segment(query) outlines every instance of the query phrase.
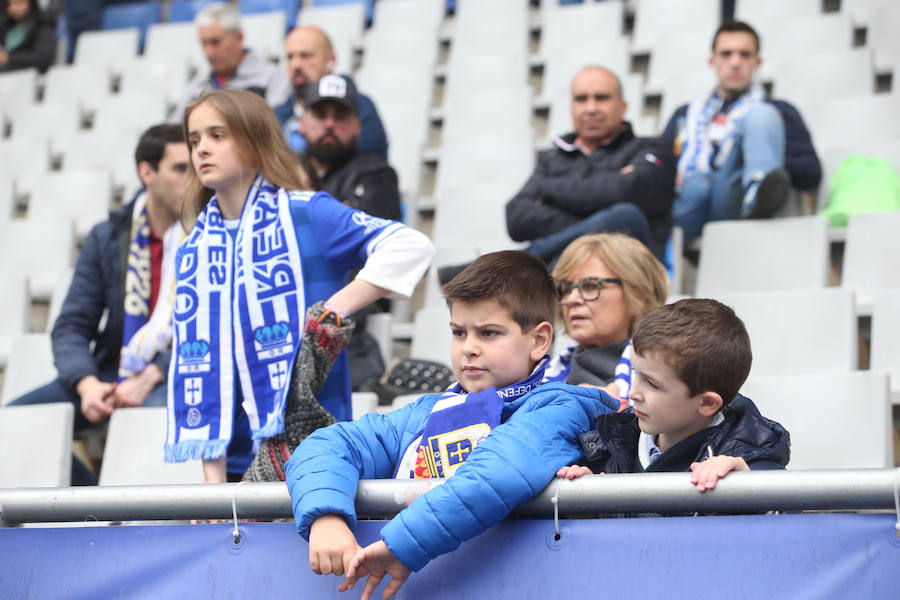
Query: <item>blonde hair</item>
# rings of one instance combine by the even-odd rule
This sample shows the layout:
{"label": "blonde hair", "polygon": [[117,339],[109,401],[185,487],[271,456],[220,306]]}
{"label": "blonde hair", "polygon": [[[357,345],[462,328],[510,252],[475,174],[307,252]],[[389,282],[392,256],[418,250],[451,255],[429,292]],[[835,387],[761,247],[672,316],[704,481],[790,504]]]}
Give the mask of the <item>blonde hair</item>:
{"label": "blonde hair", "polygon": [[583,236],[573,241],[562,253],[552,274],[556,281],[570,279],[575,271],[592,256],[596,256],[621,280],[625,301],[631,316],[628,331],[631,336],[638,321],[651,311],[665,304],[668,292],[668,280],[665,268],[641,242],[624,234],[616,233],[604,233]]}
{"label": "blonde hair", "polygon": [[[284,140],[277,120],[272,110],[261,97],[254,93],[242,90],[218,90],[205,94],[186,106],[183,122],[185,140],[189,140],[188,123],[191,113],[199,106],[207,103],[221,113],[241,162],[250,172],[261,174],[272,183],[287,190],[303,190],[311,188],[309,179],[295,156],[288,148]],[[193,222],[213,196],[213,191],[203,186],[191,159],[185,191],[182,200],[182,209],[186,228]]]}

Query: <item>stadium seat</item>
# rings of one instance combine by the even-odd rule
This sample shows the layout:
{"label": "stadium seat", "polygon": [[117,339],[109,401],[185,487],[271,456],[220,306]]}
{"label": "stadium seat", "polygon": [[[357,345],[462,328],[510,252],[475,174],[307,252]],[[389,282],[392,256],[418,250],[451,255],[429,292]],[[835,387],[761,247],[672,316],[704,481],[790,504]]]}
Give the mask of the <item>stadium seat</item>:
{"label": "stadium seat", "polygon": [[50,336],[46,333],[25,333],[14,339],[12,345],[12,350],[4,372],[2,396],[0,396],[0,406],[6,406],[9,402],[30,391],[54,380],[57,376],[53,358]]}
{"label": "stadium seat", "polygon": [[[2,180],[0,180],[0,233],[2,233],[2,225],[10,221],[15,215],[17,211],[14,198],[14,185],[11,174],[4,171]],[[0,144],[0,157],[3,153],[3,144]]]}
{"label": "stadium seat", "polygon": [[74,406],[68,402],[32,406],[8,407],[0,409],[0,455],[4,456],[0,463],[0,488],[65,487],[70,485],[72,453],[72,434],[74,415]]}
{"label": "stadium seat", "polygon": [[99,64],[78,64],[69,66],[54,66],[47,73],[45,81],[43,104],[56,103],[73,105],[84,114],[93,114],[99,102],[111,93],[111,76],[106,66]]}
{"label": "stadium seat", "polygon": [[851,215],[848,223],[842,272],[841,287],[855,291],[857,296],[860,314],[871,314],[873,302],[879,293],[891,291],[900,291],[900,271],[897,267],[896,259],[900,256],[900,210],[890,212]]}
{"label": "stadium seat", "polygon": [[298,21],[301,26],[314,25],[324,30],[331,40],[336,57],[336,71],[343,73],[352,72],[354,65],[354,50],[356,45],[361,39],[365,22],[365,4],[356,2],[325,6],[306,6],[299,14]]}
{"label": "stadium seat", "polygon": [[4,225],[4,235],[0,237],[0,256],[8,257],[15,256],[16,261],[0,261],[0,278],[10,273],[28,278],[28,289],[35,298],[49,298],[62,274],[72,267],[75,248],[74,229],[71,220],[56,217],[46,222],[33,221],[28,219],[14,221]]}
{"label": "stadium seat", "polygon": [[900,291],[880,295],[875,301],[873,307],[871,330],[871,368],[875,371],[889,372],[892,404],[900,404]]}
{"label": "stadium seat", "polygon": [[[185,57],[175,60],[161,60],[155,57],[145,56],[137,59],[124,68],[119,83],[119,94],[138,93],[150,93],[164,98],[167,104],[173,106],[182,100],[188,82],[189,64]],[[192,42],[197,43],[193,37]]]}
{"label": "stadium seat", "polygon": [[287,20],[287,27],[292,28],[295,26],[300,4],[299,0],[240,0],[240,13],[243,15],[259,13],[265,13],[273,11],[283,11]]}
{"label": "stadium seat", "polygon": [[492,135],[515,135],[524,129],[530,129],[532,114],[531,89],[527,86],[488,90],[474,89],[467,94],[459,94],[451,96],[444,102],[443,111],[442,143],[446,144],[465,140],[489,130]]}
{"label": "stadium seat", "polygon": [[[819,102],[824,98],[866,95],[874,92],[875,86],[872,53],[868,48],[843,49],[797,55],[774,62],[770,71],[774,80],[772,95],[778,98],[785,98],[801,104]],[[841,85],[835,86],[834,81],[840,81]]]}
{"label": "stadium seat", "polygon": [[[14,342],[26,332],[29,307],[29,296],[26,281],[27,274],[15,269],[15,265],[7,264],[0,267],[0,285],[4,291],[0,296],[0,313],[3,317],[0,321],[0,365],[7,365],[14,347]],[[9,228],[8,224],[4,226],[4,232]],[[13,256],[9,254],[4,256]]]}
{"label": "stadium seat", "polygon": [[125,147],[133,147],[139,135],[149,127],[165,121],[167,111],[164,99],[159,93],[145,92],[123,92],[118,94],[104,97],[98,101],[92,130],[106,132],[118,132],[119,136],[129,138]]}
{"label": "stadium seat", "polygon": [[788,3],[781,0],[735,0],[735,18],[750,23],[755,29],[759,23],[771,23],[794,18],[804,18],[810,21],[822,15],[822,0],[792,0]]}
{"label": "stadium seat", "polygon": [[73,277],[74,269],[71,268],[62,270],[51,292],[47,318],[47,333],[51,333],[56,320],[59,315],[69,289]]}
{"label": "stadium seat", "polygon": [[858,343],[857,320],[852,292],[832,288],[828,289],[758,292],[735,294],[720,294],[716,298],[731,307],[744,322],[750,337],[753,353],[751,376],[766,376],[849,371],[857,369]]}
{"label": "stadium seat", "polygon": [[132,2],[121,4],[106,5],[103,10],[102,25],[104,30],[120,29],[136,27],[140,30],[139,42],[141,49],[143,47],[147,29],[150,25],[161,22],[162,18],[161,11],[161,3],[156,1],[148,2]]}
{"label": "stadium seat", "polygon": [[[853,45],[854,28],[851,20],[847,15],[835,13],[814,17],[779,18],[775,20],[756,23],[751,21],[760,36],[763,61],[761,68],[762,77],[767,80],[776,72],[777,66],[781,61],[803,55],[816,53],[826,49],[832,52],[842,51],[849,52]],[[788,2],[781,5],[790,5],[794,3]],[[789,100],[790,97],[778,96]]]}
{"label": "stadium seat", "polygon": [[788,469],[837,469],[888,468],[893,466],[890,407],[887,377],[885,373],[865,371],[842,373],[827,373],[770,377],[754,377],[745,383],[741,392],[753,400],[764,416],[782,424],[791,433],[791,458]]}
{"label": "stadium seat", "polygon": [[164,446],[166,438],[166,407],[138,407],[134,408],[122,408],[115,410],[110,418],[99,481],[99,485],[151,485],[203,483],[202,461],[196,460],[178,463],[165,463],[164,458]]}
{"label": "stadium seat", "polygon": [[[0,141],[0,178],[4,183],[4,192],[11,192],[10,196],[3,198],[3,213],[6,218],[15,216],[17,196],[28,195],[33,187],[46,173],[50,168],[50,153],[47,139],[50,135],[42,130],[34,131],[29,125],[37,119],[25,117],[33,110],[19,116],[20,135],[14,135],[10,140]],[[5,219],[0,218],[0,223]]]}
{"label": "stadium seat", "polygon": [[241,26],[243,31],[245,45],[261,56],[276,61],[284,55],[284,39],[287,28],[286,13],[280,10],[270,12],[246,15],[241,16]]}
{"label": "stadium seat", "polygon": [[[435,36],[444,16],[445,5],[443,0],[381,0],[376,5],[374,22],[367,36],[377,32],[389,32],[396,35],[416,35],[428,37]],[[437,37],[432,37],[433,45],[437,47]],[[415,59],[414,55],[408,58]]]}
{"label": "stadium seat", "polygon": [[188,0],[186,1],[178,1],[170,3],[168,21],[174,23],[193,21],[197,13],[207,5],[218,0]]}
{"label": "stadium seat", "polygon": [[312,5],[315,7],[333,6],[345,4],[362,4],[365,8],[365,17],[367,22],[373,21],[375,0],[312,0]]}
{"label": "stadium seat", "polygon": [[414,402],[420,398],[422,394],[407,394],[401,395],[395,397],[390,405],[385,412],[388,412],[402,408]]}
{"label": "stadium seat", "polygon": [[[682,37],[695,37],[701,39],[708,49],[709,40],[719,23],[720,4],[719,0],[683,0],[679,2],[671,2],[667,0],[638,0],[631,3],[635,16],[632,45],[632,52],[638,54],[665,49],[660,44],[661,39],[671,39],[671,34],[681,33]],[[688,36],[683,33],[689,30],[697,34]]]}
{"label": "stadium seat", "polygon": [[49,220],[72,220],[75,224],[75,232],[79,239],[85,237],[94,225],[106,219],[111,206],[111,178],[108,171],[98,170],[66,170],[65,172],[48,174],[37,188],[32,191],[28,206],[28,220],[33,223],[41,224]]}
{"label": "stadium seat", "polygon": [[[105,171],[111,176],[112,186],[125,194],[122,198],[126,202],[131,198],[126,193],[140,184],[136,171],[134,160],[134,148],[141,132],[132,122],[118,130],[111,125],[103,128],[79,132],[59,147],[59,155],[62,162],[64,172],[72,171]],[[85,148],[92,148],[92,152],[86,152]],[[111,119],[104,121],[109,123]]]}
{"label": "stadium seat", "polygon": [[777,290],[796,290],[826,287],[828,281],[829,259],[828,222],[824,217],[799,217],[774,220],[746,221],[723,221],[706,223],[701,240],[701,251],[697,274],[696,296],[701,297],[726,293]]}
{"label": "stadium seat", "polygon": [[364,415],[375,411],[378,404],[378,396],[373,392],[354,392],[352,395],[352,409],[353,419],[357,419]]}
{"label": "stadium seat", "polygon": [[13,114],[24,108],[28,108],[35,102],[38,76],[38,71],[32,68],[19,70],[0,74],[0,112],[6,112]]}
{"label": "stadium seat", "polygon": [[425,276],[425,292],[424,309],[442,309],[446,307],[437,274],[437,270],[442,267],[465,264],[473,261],[486,250],[481,250],[474,244],[465,244],[454,242],[450,244],[436,245],[434,258],[430,267]]}
{"label": "stadium seat", "polygon": [[207,66],[198,37],[196,29],[192,22],[184,23],[164,23],[152,25],[148,30],[145,48],[144,57],[165,64],[171,64],[186,62],[192,70]]}
{"label": "stadium seat", "polygon": [[11,141],[17,144],[23,142],[41,145],[45,149],[43,153],[22,156],[22,163],[31,161],[30,169],[43,171],[50,167],[42,159],[42,155],[49,156],[47,149],[52,150],[60,145],[69,137],[74,135],[79,131],[81,124],[81,112],[79,108],[79,102],[71,101],[50,101],[46,100],[42,103],[34,105],[30,110],[21,111],[15,115],[12,125]]}
{"label": "stadium seat", "polygon": [[519,190],[532,172],[535,157],[532,131],[530,125],[513,135],[508,134],[497,136],[487,132],[464,140],[451,140],[441,146],[436,183],[436,196],[440,197],[442,190],[459,186],[459,182],[466,182],[471,188],[471,193],[477,194],[479,187],[496,183],[496,189],[503,199],[509,199]]}
{"label": "stadium seat", "polygon": [[436,361],[445,364],[450,364],[450,337],[449,322],[450,318],[449,311],[446,307],[423,308],[416,312],[414,323],[414,330],[410,354],[410,358]]}
{"label": "stadium seat", "polygon": [[442,188],[437,203],[432,238],[436,246],[448,246],[457,244],[473,248],[477,255],[501,249],[514,247],[516,245],[509,239],[506,229],[505,206],[510,197],[504,184],[489,184],[472,188],[461,181],[455,186]]}
{"label": "stadium seat", "polygon": [[874,62],[876,70],[880,72],[894,72],[894,88],[896,91],[898,84],[897,77],[898,73],[896,69],[900,55],[900,38],[896,34],[897,23],[900,22],[900,3],[885,1],[872,8],[869,18],[865,22],[867,29],[867,45],[874,50]]}
{"label": "stadium seat", "polygon": [[123,65],[129,62],[138,55],[141,31],[137,26],[131,28],[106,31],[88,31],[79,35],[76,46],[75,59],[74,64],[79,65],[99,65],[115,73],[120,73]]}

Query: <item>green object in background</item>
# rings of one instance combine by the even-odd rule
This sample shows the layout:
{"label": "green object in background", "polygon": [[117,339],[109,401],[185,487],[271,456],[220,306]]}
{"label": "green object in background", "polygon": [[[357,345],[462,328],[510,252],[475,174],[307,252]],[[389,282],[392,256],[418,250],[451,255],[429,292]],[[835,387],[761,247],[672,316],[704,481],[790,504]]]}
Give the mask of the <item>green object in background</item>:
{"label": "green object in background", "polygon": [[851,155],[839,164],[832,179],[828,205],[820,213],[828,218],[832,227],[846,227],[849,217],[853,214],[900,210],[900,176],[887,160],[859,155]]}

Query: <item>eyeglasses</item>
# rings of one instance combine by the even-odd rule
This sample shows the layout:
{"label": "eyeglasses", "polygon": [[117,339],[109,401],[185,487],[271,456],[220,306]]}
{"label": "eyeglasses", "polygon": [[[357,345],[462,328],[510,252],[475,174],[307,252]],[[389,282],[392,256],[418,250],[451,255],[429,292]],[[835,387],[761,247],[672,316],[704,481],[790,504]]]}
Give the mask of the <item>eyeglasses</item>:
{"label": "eyeglasses", "polygon": [[594,301],[598,299],[605,284],[613,284],[622,285],[622,280],[617,278],[586,277],[577,282],[561,280],[556,283],[556,290],[560,301],[567,297],[571,292],[573,288],[578,290],[583,301],[588,302]]}

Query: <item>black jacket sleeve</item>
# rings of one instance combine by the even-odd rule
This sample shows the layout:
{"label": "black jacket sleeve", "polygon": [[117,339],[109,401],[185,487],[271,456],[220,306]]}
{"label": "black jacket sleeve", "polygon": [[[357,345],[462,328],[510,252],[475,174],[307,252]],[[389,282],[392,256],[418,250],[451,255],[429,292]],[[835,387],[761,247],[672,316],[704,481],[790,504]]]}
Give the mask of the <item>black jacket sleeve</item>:
{"label": "black jacket sleeve", "polygon": [[538,159],[535,171],[522,188],[506,205],[507,230],[511,240],[519,242],[533,240],[559,231],[577,222],[577,218],[558,207],[546,203],[540,191],[539,181],[544,177],[543,154]]}
{"label": "black jacket sleeve", "polygon": [[53,63],[56,49],[55,23],[52,19],[44,18],[33,24],[35,31],[32,33],[30,43],[9,53],[9,59],[5,69],[10,70],[34,67],[42,72],[46,71]]}
{"label": "black jacket sleeve", "polygon": [[101,249],[101,236],[106,224],[101,224],[93,229],[87,238],[78,258],[71,284],[51,334],[53,354],[59,377],[67,386],[74,388],[78,381],[89,375],[97,376],[99,371],[95,358],[91,351],[91,344],[97,336],[98,326],[105,307],[105,287],[103,281]]}
{"label": "black jacket sleeve", "polygon": [[370,170],[361,174],[358,181],[357,190],[362,193],[355,196],[355,207],[374,216],[399,221],[401,220],[399,185],[396,171],[385,163],[381,168]]}
{"label": "black jacket sleeve", "polygon": [[686,117],[688,105],[682,105],[673,113],[659,138],[664,145],[672,151],[674,152],[675,140],[679,133],[679,121],[683,120]]}
{"label": "black jacket sleeve", "polygon": [[820,183],[822,174],[820,162],[817,155],[809,132],[798,110],[787,102],[775,100],[771,102],[778,109],[783,119],[785,131],[785,167],[789,174],[794,187],[804,190],[816,188]]}
{"label": "black jacket sleeve", "polygon": [[662,142],[654,141],[640,145],[628,165],[634,169],[624,174],[618,169],[598,169],[577,173],[544,177],[539,182],[538,191],[555,206],[576,217],[583,218],[612,205],[624,202],[636,204],[649,219],[671,211],[674,186],[675,170],[671,152],[664,148]]}

